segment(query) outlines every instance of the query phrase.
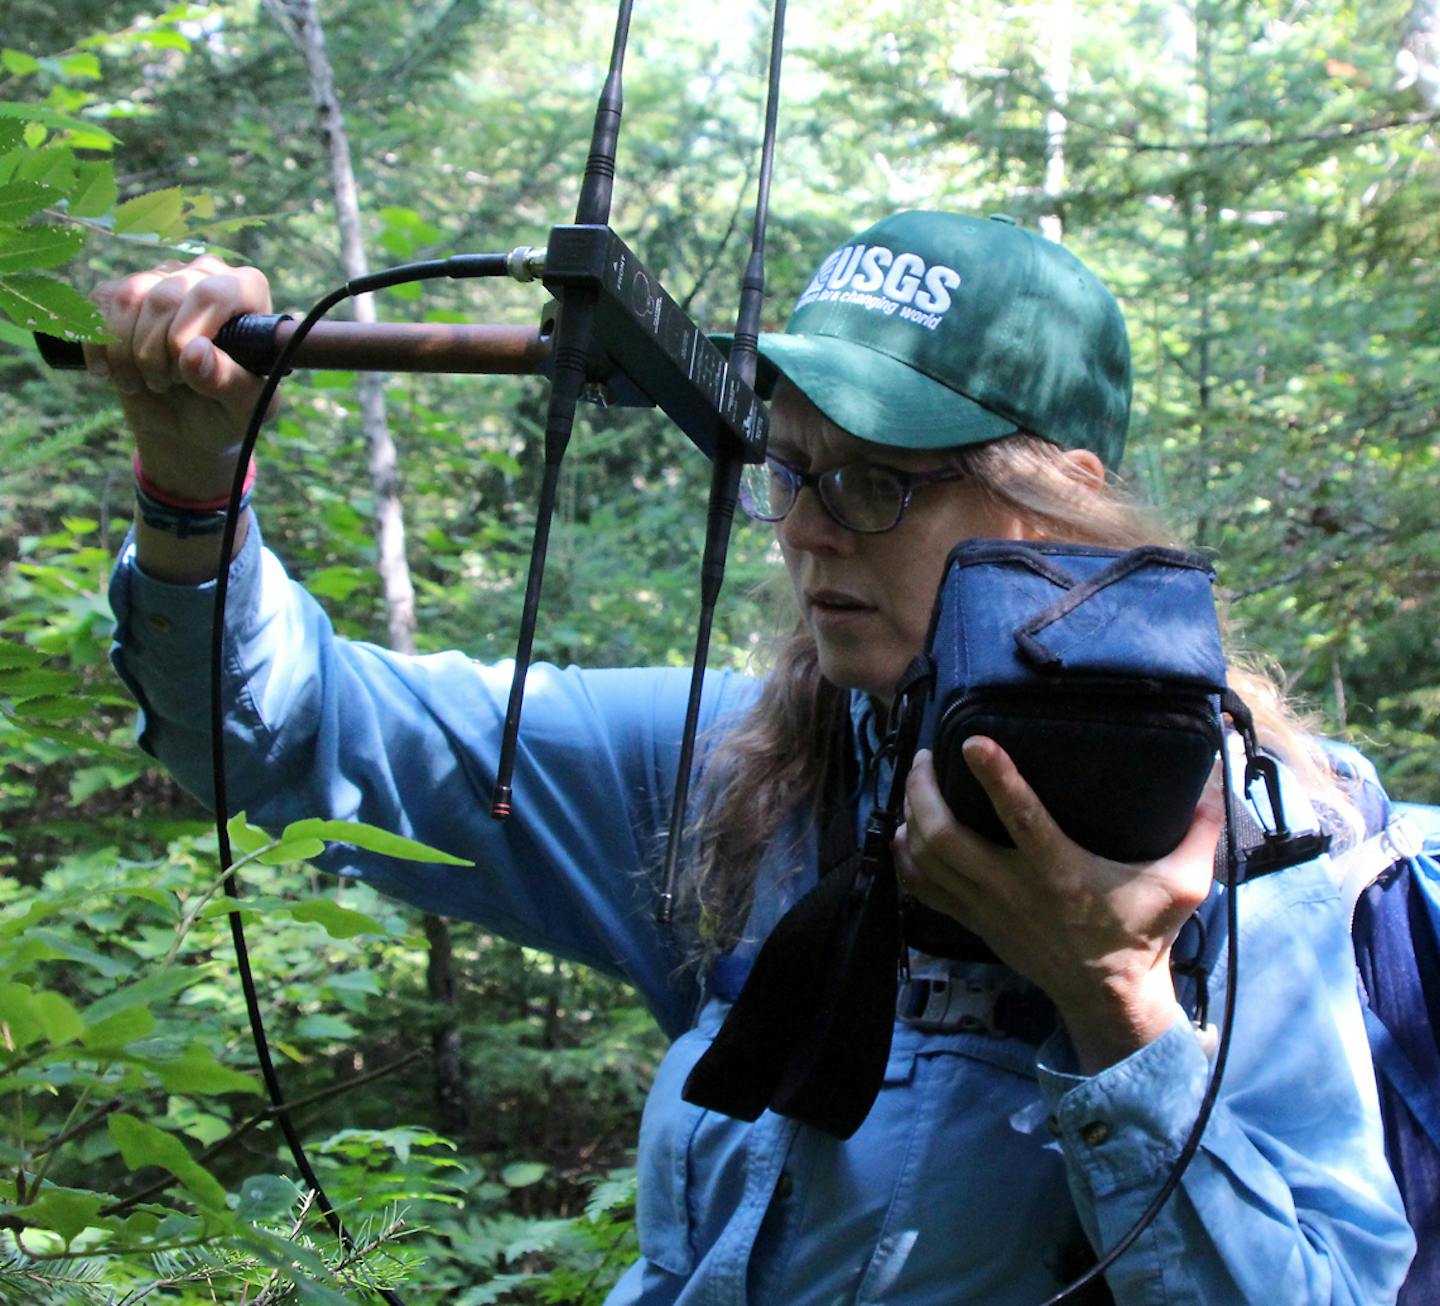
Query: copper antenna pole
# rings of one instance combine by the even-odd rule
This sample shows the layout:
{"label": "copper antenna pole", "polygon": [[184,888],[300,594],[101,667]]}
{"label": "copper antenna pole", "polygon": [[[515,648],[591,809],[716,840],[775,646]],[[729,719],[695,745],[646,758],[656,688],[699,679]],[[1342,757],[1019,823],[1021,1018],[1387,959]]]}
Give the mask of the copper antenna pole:
{"label": "copper antenna pole", "polygon": [[[367,324],[337,321],[317,323],[294,354],[290,366],[313,369],[462,374],[524,375],[545,373],[550,363],[550,333],[543,327],[489,324],[398,323]],[[268,373],[298,326],[288,315],[243,314],[226,323],[215,336],[215,345],[258,376]],[[35,339],[44,361],[54,369],[79,370],[86,366],[80,344],[38,332]]]}

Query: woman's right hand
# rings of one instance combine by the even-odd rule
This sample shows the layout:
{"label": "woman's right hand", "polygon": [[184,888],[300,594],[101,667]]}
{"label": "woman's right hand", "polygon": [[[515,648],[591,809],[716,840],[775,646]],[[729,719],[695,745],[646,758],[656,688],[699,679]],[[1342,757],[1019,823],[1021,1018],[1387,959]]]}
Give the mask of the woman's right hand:
{"label": "woman's right hand", "polygon": [[234,268],[207,254],[185,265],[173,260],[121,280],[101,283],[92,294],[116,340],[108,345],[84,345],[87,366],[93,374],[111,379],[135,438],[146,479],[162,491],[185,500],[213,500],[229,491],[246,424],[263,382],[212,345],[211,338],[228,319],[243,313],[270,313],[271,301],[267,278],[254,268]]}

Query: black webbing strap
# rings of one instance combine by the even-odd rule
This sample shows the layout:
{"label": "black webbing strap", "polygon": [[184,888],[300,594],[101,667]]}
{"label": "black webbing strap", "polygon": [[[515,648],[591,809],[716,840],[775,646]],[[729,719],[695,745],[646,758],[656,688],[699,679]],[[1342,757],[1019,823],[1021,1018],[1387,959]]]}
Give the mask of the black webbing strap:
{"label": "black webbing strap", "polygon": [[[846,1139],[864,1122],[882,1082],[897,1014],[897,978],[901,944],[899,895],[883,823],[872,820],[862,845],[855,837],[852,796],[859,778],[847,707],[844,728],[836,732],[836,749],[822,781],[817,834],[818,882],[787,911],[768,936],[714,1042],[693,1068],[682,1093],[686,1101],[747,1121],[768,1108]],[[1054,1027],[1053,1010],[1041,995],[1007,994],[996,1013],[999,1031],[1037,1043]],[[918,920],[928,943],[950,934],[961,946],[961,959],[996,960],[983,943],[948,919],[915,902],[906,912],[906,926]]]}
{"label": "black webbing strap", "polygon": [[[683,1090],[685,1100],[744,1120],[754,1120],[766,1107],[844,1139],[854,1133],[868,1113],[882,1081],[894,1026],[899,938],[896,884],[886,839],[870,837],[857,854],[851,830],[851,853],[824,865],[819,880],[778,922],[761,948],[742,989],[710,1048],[694,1066]],[[840,849],[840,817],[849,803],[833,804],[820,824],[826,850]],[[847,732],[841,732],[839,777],[826,776],[822,793],[846,783],[843,756],[854,753]]]}

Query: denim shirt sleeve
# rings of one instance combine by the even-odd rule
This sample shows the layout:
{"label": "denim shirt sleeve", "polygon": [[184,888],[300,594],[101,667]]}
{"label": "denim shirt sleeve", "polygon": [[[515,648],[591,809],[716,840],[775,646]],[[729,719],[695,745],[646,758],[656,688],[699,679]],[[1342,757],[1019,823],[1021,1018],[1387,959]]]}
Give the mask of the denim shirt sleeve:
{"label": "denim shirt sleeve", "polygon": [[[1106,1275],[1117,1302],[1304,1304],[1359,1306],[1393,1302],[1415,1245],[1384,1155],[1375,1079],[1357,1000],[1348,923],[1322,861],[1246,884],[1241,890],[1238,992],[1230,1050],[1219,1096],[1199,1150],[1155,1222]],[[1037,1054],[1038,1079],[1064,1154],[1070,1194],[1093,1245],[1107,1249],[1123,1237],[1164,1182],[1192,1129],[1212,1065],[1185,1014],[1177,1008],[1177,1020],[1160,1039],[1090,1078],[1080,1077],[1063,1033],[1052,1038]],[[1211,977],[1215,1020],[1224,998],[1225,952],[1222,948]]]}
{"label": "denim shirt sleeve", "polygon": [[[489,817],[490,796],[512,665],[481,666],[458,652],[411,658],[336,637],[321,607],[288,577],[253,529],[231,568],[224,656],[229,807],[272,831],[306,816],[363,820],[475,861],[475,868],[410,863],[334,846],[319,861],[327,870],[355,876],[426,911],[479,921],[514,940],[549,950],[633,982],[666,1031],[677,1033],[689,1023],[696,998],[693,981],[678,979],[674,944],[653,921],[655,869],[671,800],[689,676],[681,669],[590,671],[536,664],[528,678],[514,783],[514,815],[502,824]],[[212,800],[208,722],[210,633],[215,586],[171,586],[144,575],[127,544],[110,585],[118,632],[111,660],[140,705],[139,740],[203,804]],[[721,673],[707,679],[701,730],[748,700],[754,682]]]}

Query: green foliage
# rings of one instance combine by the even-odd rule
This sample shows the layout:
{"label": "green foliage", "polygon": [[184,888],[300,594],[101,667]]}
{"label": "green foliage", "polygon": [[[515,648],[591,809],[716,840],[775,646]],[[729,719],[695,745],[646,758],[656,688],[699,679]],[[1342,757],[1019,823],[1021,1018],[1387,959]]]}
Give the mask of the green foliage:
{"label": "green foliage", "polygon": [[194,234],[195,219],[214,219],[216,202],[207,194],[186,195],[177,186],[135,196],[118,205],[119,188],[112,160],[108,156],[119,142],[102,120],[127,115],[123,106],[105,102],[92,85],[103,74],[97,51],[187,49],[188,41],[178,29],[206,12],[198,6],[180,4],[157,19],[118,32],[87,36],[70,49],[42,56],[7,48],[0,55],[10,86],[33,94],[25,99],[0,101],[0,310],[11,322],[0,321],[0,341],[24,347],[32,330],[76,340],[97,341],[105,338],[102,320],[88,300],[50,273],[79,254],[90,232],[146,242],[156,253],[170,246],[184,247]]}

